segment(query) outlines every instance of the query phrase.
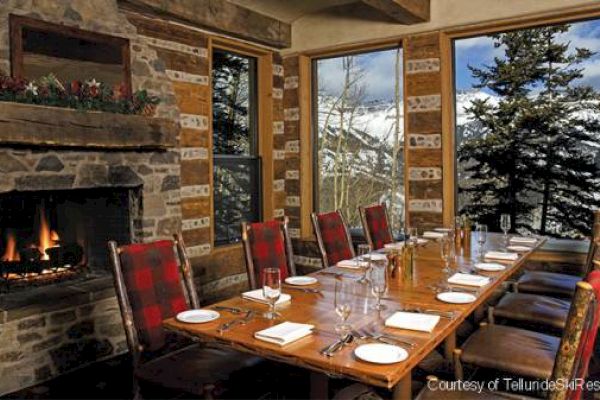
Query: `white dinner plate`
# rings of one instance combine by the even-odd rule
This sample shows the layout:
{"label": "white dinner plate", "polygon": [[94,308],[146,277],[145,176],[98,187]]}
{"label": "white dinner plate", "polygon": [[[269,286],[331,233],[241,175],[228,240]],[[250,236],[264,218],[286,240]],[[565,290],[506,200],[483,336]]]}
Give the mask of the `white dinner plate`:
{"label": "white dinner plate", "polygon": [[220,314],[216,311],[212,310],[196,309],[198,310],[190,310],[178,313],[176,319],[181,322],[188,323],[195,323],[193,324],[201,323],[205,323],[213,321],[219,318]]}
{"label": "white dinner plate", "polygon": [[434,228],[434,231],[445,233],[447,233],[451,231],[451,229],[449,228]]}
{"label": "white dinner plate", "polygon": [[441,301],[448,303],[457,304],[465,304],[473,302],[477,299],[473,294],[461,292],[445,292],[437,294],[436,298]]}
{"label": "white dinner plate", "polygon": [[362,260],[366,260],[368,259],[371,261],[380,261],[387,260],[387,256],[385,254],[377,253],[370,253],[358,257]]}
{"label": "white dinner plate", "polygon": [[407,360],[408,354],[406,350],[398,346],[380,343],[371,343],[367,344],[359,345],[354,351],[355,356],[360,359],[367,362],[379,364],[391,364]]}
{"label": "white dinner plate", "polygon": [[429,240],[427,239],[421,238],[417,238],[417,244],[425,244],[429,242]]}
{"label": "white dinner plate", "polygon": [[289,277],[285,279],[285,283],[292,285],[299,286],[311,285],[317,283],[318,281],[316,278],[308,276],[295,276],[293,277]]}
{"label": "white dinner plate", "polygon": [[507,246],[507,250],[508,250],[520,253],[525,252],[532,250],[532,248],[530,247],[524,246],[515,245],[511,246]]}
{"label": "white dinner plate", "polygon": [[478,263],[474,265],[475,268],[484,271],[488,271],[492,272],[505,270],[506,267],[504,265],[497,263]]}

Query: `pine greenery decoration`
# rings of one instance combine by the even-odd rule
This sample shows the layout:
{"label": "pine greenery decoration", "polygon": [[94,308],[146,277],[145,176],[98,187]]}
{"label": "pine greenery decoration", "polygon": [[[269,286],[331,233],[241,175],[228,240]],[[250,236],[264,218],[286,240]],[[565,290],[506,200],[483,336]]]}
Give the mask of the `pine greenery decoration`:
{"label": "pine greenery decoration", "polygon": [[481,135],[465,140],[458,149],[458,160],[469,179],[462,180],[459,190],[466,199],[462,212],[479,222],[488,224],[493,230],[499,230],[499,215],[504,212],[511,215],[513,230],[559,237],[579,238],[591,232],[591,211],[600,206],[600,179],[595,157],[600,148],[600,122],[598,117],[600,94],[591,87],[577,84],[577,80],[583,77],[581,64],[594,54],[588,50],[579,48],[572,49],[569,43],[560,42],[559,36],[569,30],[570,25],[558,25],[497,34],[492,36],[495,48],[501,48],[505,54],[482,68],[469,67],[473,76],[478,82],[476,88],[490,90],[499,100],[496,104],[488,100],[475,100],[466,110],[469,117],[481,127]]}

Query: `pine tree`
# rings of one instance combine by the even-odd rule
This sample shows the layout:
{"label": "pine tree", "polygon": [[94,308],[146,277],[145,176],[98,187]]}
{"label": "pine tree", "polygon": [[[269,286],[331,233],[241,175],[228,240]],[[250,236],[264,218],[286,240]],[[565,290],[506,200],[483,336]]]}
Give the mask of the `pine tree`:
{"label": "pine tree", "polygon": [[498,105],[488,101],[475,101],[466,111],[483,129],[482,136],[467,141],[459,148],[459,162],[466,162],[465,172],[472,180],[463,183],[459,189],[468,197],[463,211],[498,230],[499,214],[510,213],[513,222],[513,229],[557,236],[577,237],[589,233],[591,209],[599,205],[593,194],[600,192],[600,182],[594,158],[600,146],[600,123],[593,118],[598,109],[598,94],[590,87],[578,86],[575,81],[582,77],[582,70],[575,67],[593,54],[585,49],[569,50],[570,43],[560,43],[558,35],[568,31],[569,25],[561,25],[531,29],[494,35],[494,46],[504,49],[504,56],[495,58],[492,65],[481,68],[470,67],[473,75],[479,82],[476,88],[487,88],[499,98]]}

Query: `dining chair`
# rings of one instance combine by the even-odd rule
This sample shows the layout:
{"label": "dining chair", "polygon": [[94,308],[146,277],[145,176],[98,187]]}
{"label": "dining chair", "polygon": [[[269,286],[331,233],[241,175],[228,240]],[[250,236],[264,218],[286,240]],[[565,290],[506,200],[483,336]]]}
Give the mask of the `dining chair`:
{"label": "dining chair", "polygon": [[[528,271],[521,276],[515,283],[513,287],[516,292],[542,294],[560,298],[569,298],[573,295],[576,285],[582,278],[581,276],[569,274],[545,271]],[[592,230],[592,235],[586,258],[585,264],[583,265],[584,275],[590,272],[593,268],[593,262],[596,252],[600,251],[600,211],[594,211],[594,222]]]}
{"label": "dining chair", "polygon": [[355,258],[355,253],[349,229],[344,217],[339,209],[331,212],[323,213],[312,213],[311,216],[316,239],[320,252],[324,268],[335,265],[340,261]]}
{"label": "dining chair", "polygon": [[[562,336],[558,337],[551,335],[508,326],[485,323],[465,341],[460,349],[454,350],[455,379],[464,379],[464,364],[505,372],[512,376],[536,379],[548,379],[553,382],[571,382],[575,379],[586,379],[588,365],[593,352],[599,321],[600,279],[600,271],[591,271],[584,281],[578,282]],[[581,393],[565,386],[547,393],[549,399],[578,399]]]}
{"label": "dining chair", "polygon": [[359,211],[363,228],[368,245],[370,246],[372,250],[377,250],[383,248],[385,245],[394,241],[389,221],[386,205],[383,203],[381,204],[374,204],[366,206],[360,206]]}
{"label": "dining chair", "polygon": [[242,238],[246,264],[248,278],[250,289],[256,289],[260,288],[260,272],[265,268],[278,268],[281,272],[281,276],[282,280],[289,276],[296,276],[296,271],[293,259],[293,251],[290,237],[288,227],[289,222],[288,217],[284,217],[282,221],[275,220],[255,223],[242,222]]}
{"label": "dining chair", "polygon": [[234,373],[256,364],[259,359],[231,350],[203,347],[180,335],[164,329],[162,325],[163,320],[174,317],[181,311],[200,308],[200,304],[193,278],[193,274],[181,236],[176,234],[173,240],[161,240],[150,243],[119,246],[115,241],[108,242],[110,261],[112,265],[115,288],[134,370],[134,398],[141,398],[143,389],[158,388],[212,398],[218,391],[222,383],[228,380]]}

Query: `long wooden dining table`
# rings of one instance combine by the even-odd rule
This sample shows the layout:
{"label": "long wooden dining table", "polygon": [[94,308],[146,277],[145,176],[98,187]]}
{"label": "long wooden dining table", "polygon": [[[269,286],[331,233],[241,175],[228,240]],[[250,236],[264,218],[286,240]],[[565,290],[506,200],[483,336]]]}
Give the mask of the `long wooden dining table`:
{"label": "long wooden dining table", "polygon": [[[448,304],[436,299],[436,285],[447,285],[447,276],[443,271],[439,241],[431,240],[417,248],[413,277],[409,280],[390,278],[382,303],[387,307],[379,312],[372,307],[376,300],[368,285],[357,281],[364,271],[345,268],[332,267],[310,274],[318,279],[318,283],[309,287],[317,288],[318,292],[300,291],[284,284],[282,291],[291,295],[291,302],[276,307],[281,316],[278,320],[269,320],[262,317],[268,306],[238,296],[206,307],[210,309],[215,306],[232,307],[256,311],[256,316],[244,324],[239,324],[221,333],[217,329],[221,324],[241,317],[226,311],[220,311],[221,317],[213,322],[201,324],[187,324],[172,318],[164,321],[165,327],[207,342],[213,342],[272,360],[305,368],[313,372],[315,386],[311,388],[311,396],[324,397],[323,386],[326,375],[346,378],[391,390],[395,399],[407,399],[411,397],[411,370],[438,346],[444,343],[444,352],[449,362],[456,343],[455,333],[460,324],[476,310],[481,310],[494,291],[523,265],[535,250],[544,243],[542,237],[528,252],[520,253],[517,261],[497,261],[508,267],[500,272],[476,272],[491,278],[490,283],[478,289],[475,302],[467,304]],[[336,279],[356,281],[353,309],[348,321],[355,330],[368,327],[414,343],[412,347],[404,346],[409,358],[399,363],[382,365],[365,362],[356,358],[353,351],[357,341],[349,344],[329,358],[319,351],[339,338],[334,326],[339,320],[334,307],[335,283]],[[422,309],[453,313],[452,317],[446,316],[441,318],[431,333],[385,327],[384,322],[393,312],[404,310]],[[311,324],[316,328],[311,335],[284,346],[269,343],[255,338],[254,333],[284,321]],[[470,270],[481,257],[474,232],[470,249],[459,248],[453,267],[457,270]],[[489,233],[482,251],[501,250],[507,245],[501,234]],[[453,290],[460,291],[461,286],[453,286]],[[328,272],[338,272],[344,275],[337,276]]]}

